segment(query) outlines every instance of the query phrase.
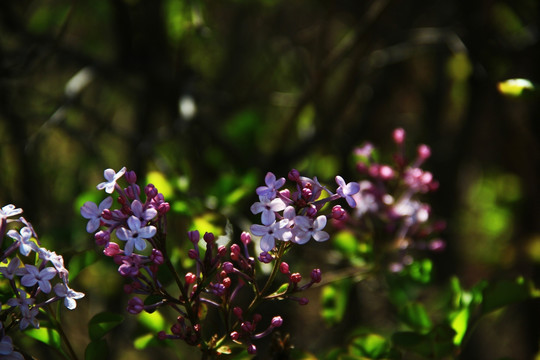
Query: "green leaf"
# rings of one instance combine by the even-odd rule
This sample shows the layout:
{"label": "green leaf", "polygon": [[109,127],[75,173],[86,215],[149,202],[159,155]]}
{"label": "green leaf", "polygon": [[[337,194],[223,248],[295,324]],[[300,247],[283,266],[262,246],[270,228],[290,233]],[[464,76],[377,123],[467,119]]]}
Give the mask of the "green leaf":
{"label": "green leaf", "polygon": [[69,281],[73,281],[79,273],[82,270],[96,261],[97,257],[95,250],[91,250],[85,251],[77,254],[72,257],[70,261],[68,266],[69,270]]}
{"label": "green leaf", "polygon": [[288,290],[289,285],[288,281],[287,283],[283,283],[277,290],[270,295],[268,296],[275,296],[286,293],[287,289]]}
{"label": "green leaf", "polygon": [[324,287],[321,293],[322,313],[322,317],[328,324],[332,325],[342,321],[347,306],[349,289],[351,285],[351,281],[348,279],[333,283]]}
{"label": "green leaf", "polygon": [[151,171],[147,173],[146,182],[149,184],[153,184],[157,189],[163,195],[165,199],[169,198],[173,196],[173,188],[170,184],[168,180],[163,173],[156,171]]}
{"label": "green leaf", "polygon": [[367,357],[371,359],[378,359],[386,356],[390,348],[389,342],[383,337],[377,334],[367,334],[359,336],[354,337],[349,346],[349,354],[354,355]]}
{"label": "green leaf", "polygon": [[89,335],[92,341],[95,341],[100,339],[111,330],[120,324],[124,321],[124,317],[119,314],[107,312],[103,312],[96,315],[90,320],[88,325]]}
{"label": "green leaf", "polygon": [[406,304],[400,311],[400,317],[403,321],[414,329],[420,331],[425,331],[429,330],[432,326],[432,324],[428,314],[423,305],[415,302]]}
{"label": "green leaf", "polygon": [[90,342],[86,348],[85,353],[85,360],[101,360],[109,358],[109,350],[107,342],[103,339],[98,339],[98,340]]}
{"label": "green leaf", "polygon": [[61,339],[59,334],[56,329],[51,328],[47,328],[42,326],[38,329],[35,328],[24,331],[24,334],[34,339],[44,343],[56,349],[61,350]]}
{"label": "green leaf", "polygon": [[489,285],[483,290],[482,313],[485,314],[508,305],[523,301],[533,297],[531,293],[531,286],[522,279],[519,279],[515,281],[511,281],[503,280]]}
{"label": "green leaf", "polygon": [[160,345],[154,333],[149,333],[144,335],[143,335],[136,338],[133,343],[134,344],[134,348],[138,350],[142,350],[150,346],[156,346]]}
{"label": "green leaf", "polygon": [[155,333],[165,329],[166,325],[167,327],[166,321],[162,314],[158,310],[151,313],[144,311],[139,314],[138,319],[139,323],[143,325],[149,330]]}
{"label": "green leaf", "polygon": [[427,334],[422,334],[415,332],[397,332],[392,335],[392,341],[394,345],[401,348],[418,354],[425,357],[434,358],[441,358],[450,355],[454,349],[453,340],[456,332],[448,326],[444,325],[439,325]]}
{"label": "green leaf", "polygon": [[500,93],[506,96],[511,97],[520,97],[524,95],[528,92],[532,92],[536,89],[534,85],[529,79],[516,78],[514,79],[509,79],[498,83],[497,87]]}
{"label": "green leaf", "polygon": [[455,312],[450,315],[450,325],[456,333],[453,340],[455,345],[460,345],[467,330],[468,326],[469,314],[469,309],[467,308],[462,309],[462,310]]}

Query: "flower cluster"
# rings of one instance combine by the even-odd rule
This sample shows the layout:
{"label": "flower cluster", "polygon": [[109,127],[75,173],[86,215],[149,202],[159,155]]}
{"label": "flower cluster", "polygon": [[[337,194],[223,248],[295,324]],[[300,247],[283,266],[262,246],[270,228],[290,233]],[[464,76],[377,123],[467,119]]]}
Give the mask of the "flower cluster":
{"label": "flower cluster", "polygon": [[[166,243],[166,214],[171,207],[152,184],[145,185],[143,198],[134,173],[123,168],[117,173],[109,168],[104,173],[106,181],[96,187],[110,194],[117,193],[118,208],[113,207],[113,197],[107,197],[98,205],[91,202],[85,203],[81,209],[81,215],[88,220],[86,228],[89,233],[93,233],[96,244],[104,247],[103,253],[117,263],[119,274],[129,281],[124,287],[125,292],[134,296],[127,302],[127,311],[131,314],[138,314],[143,311],[151,312],[167,306],[178,314],[169,331],[158,332],[158,339],[180,339],[190,345],[197,346],[205,353],[214,354],[222,352],[226,342],[241,344],[251,355],[256,352],[255,341],[266,336],[282,324],[282,317],[273,316],[269,326],[259,332],[257,324],[265,322],[255,311],[260,302],[278,299],[289,299],[303,305],[308,303],[307,298],[295,296],[321,280],[321,271],[315,268],[311,274],[311,280],[301,285],[302,275],[289,271],[289,265],[281,260],[291,243],[305,243],[312,237],[320,242],[328,239],[328,234],[322,230],[326,224],[326,215],[314,216],[324,202],[315,203],[323,189],[316,181],[298,177],[299,193],[290,195],[289,199],[284,191],[278,192],[284,181],[268,175],[266,179],[267,186],[258,189],[261,202],[251,208],[262,213],[264,230],[268,234],[272,228],[277,228],[284,245],[271,254],[267,252],[275,246],[275,237],[268,236],[259,260],[265,263],[272,263],[272,272],[262,286],[257,273],[259,265],[256,257],[252,255],[252,240],[250,232],[242,232],[238,243],[224,244],[212,233],[205,233],[202,237],[198,230],[190,231],[187,237],[192,246],[186,255],[195,262],[192,271],[184,271],[181,266],[175,266],[169,258]],[[203,334],[205,314],[210,308],[220,312],[225,320],[225,331],[207,338]],[[162,265],[166,267],[176,284],[179,293],[172,293],[170,287],[160,281],[158,271]],[[247,306],[241,307],[238,295],[242,288],[252,289],[252,302]],[[278,275],[286,277],[287,281],[277,290],[271,288]],[[333,199],[351,195],[354,190],[343,184],[343,195],[334,195]],[[119,186],[118,181],[125,176],[127,187]]]}
{"label": "flower cluster", "polygon": [[375,224],[383,224],[386,233],[393,243],[392,248],[397,250],[389,263],[391,271],[400,271],[406,266],[413,262],[412,250],[427,250],[438,251],[444,248],[445,242],[434,235],[445,228],[444,222],[430,221],[431,209],[429,205],[420,201],[420,195],[438,189],[438,183],[429,171],[424,170],[420,167],[431,156],[431,149],[426,145],[418,145],[416,157],[412,161],[408,160],[405,154],[405,140],[406,134],[403,129],[399,128],[393,131],[393,139],[396,146],[396,151],[393,156],[393,163],[387,164],[376,161],[375,148],[370,142],[355,150],[357,161],[357,169],[364,179],[358,182],[359,191],[351,196],[356,204],[352,219],[347,215],[342,220],[335,223],[340,226],[348,226],[357,230],[372,229]]}
{"label": "flower cluster", "polygon": [[[63,257],[41,246],[32,225],[23,217],[13,219],[24,211],[10,204],[0,208],[0,245],[3,249],[0,253],[0,275],[10,283],[8,287],[13,295],[7,300],[6,305],[1,312],[0,318],[5,320],[0,321],[0,354],[2,358],[23,359],[22,354],[15,350],[11,338],[7,333],[18,325],[19,329],[23,330],[30,326],[38,329],[40,325],[38,317],[40,310],[57,301],[63,300],[65,306],[70,310],[75,309],[77,300],[83,297],[83,293],[75,291],[69,287],[69,271],[65,268]],[[6,234],[13,242],[7,245],[3,244]],[[37,256],[32,256],[33,252]],[[8,298],[8,294],[3,294]]]}
{"label": "flower cluster", "polygon": [[[359,184],[355,182],[346,183],[341,176],[336,176],[337,189],[335,194],[319,183],[315,176],[313,179],[301,176],[298,171],[293,169],[288,173],[288,179],[294,183],[294,192],[288,189],[279,190],[286,182],[285,178],[276,179],[274,173],[268,172],[265,178],[266,186],[257,187],[256,192],[260,199],[250,207],[253,214],[261,213],[261,224],[253,224],[250,229],[253,235],[261,236],[260,248],[267,253],[276,247],[276,240],[298,244],[305,244],[312,238],[316,241],[321,242],[329,239],[329,234],[323,230],[326,226],[328,217],[332,217],[343,210],[338,204],[330,215],[319,214],[323,206],[329,202],[344,198],[351,207],[356,207],[356,202],[353,196],[360,190]],[[321,198],[323,191],[329,196]]]}

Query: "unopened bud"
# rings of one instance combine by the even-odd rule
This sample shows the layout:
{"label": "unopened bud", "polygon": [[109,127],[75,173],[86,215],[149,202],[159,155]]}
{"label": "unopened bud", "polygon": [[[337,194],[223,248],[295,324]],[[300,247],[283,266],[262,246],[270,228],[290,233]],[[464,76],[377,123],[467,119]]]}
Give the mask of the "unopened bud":
{"label": "unopened bud", "polygon": [[283,320],[280,316],[276,316],[272,318],[271,325],[272,327],[276,328],[281,326],[283,322]]}

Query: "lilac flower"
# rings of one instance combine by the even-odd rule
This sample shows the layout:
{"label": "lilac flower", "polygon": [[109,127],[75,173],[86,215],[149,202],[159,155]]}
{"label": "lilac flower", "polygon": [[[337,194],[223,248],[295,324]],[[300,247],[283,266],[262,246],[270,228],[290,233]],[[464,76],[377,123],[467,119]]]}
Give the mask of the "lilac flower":
{"label": "lilac flower", "polygon": [[265,196],[260,196],[260,202],[256,202],[252,205],[250,209],[253,214],[262,213],[261,220],[264,225],[269,225],[275,221],[275,212],[285,209],[286,205],[283,200],[279,198],[275,198],[272,200]]}
{"label": "lilac flower", "polygon": [[35,317],[38,313],[38,309],[32,306],[35,300],[34,298],[28,297],[26,292],[22,289],[18,289],[20,296],[16,298],[12,298],[7,301],[7,304],[14,307],[17,306],[21,312],[22,318],[19,324],[20,329],[23,330],[29,325],[33,325],[35,328],[39,328],[39,323]]}
{"label": "lilac flower", "polygon": [[148,239],[153,237],[156,234],[157,228],[151,225],[149,226],[142,226],[143,224],[140,219],[135,216],[131,216],[127,221],[130,230],[123,227],[119,228],[116,233],[119,239],[127,242],[124,249],[125,254],[129,256],[133,251],[134,246],[139,251],[145,250],[146,246],[146,241],[143,239]]}
{"label": "lilac flower", "polygon": [[0,341],[0,358],[1,358],[5,360],[24,360],[24,358],[21,353],[14,351],[12,340],[9,336],[3,336],[1,340]]}
{"label": "lilac flower", "polygon": [[359,184],[355,182],[351,182],[346,184],[344,180],[341,176],[336,176],[335,179],[336,182],[339,186],[336,191],[341,197],[345,198],[347,202],[352,208],[356,207],[356,202],[352,196],[357,193],[360,189]]}
{"label": "lilac flower", "polygon": [[148,221],[153,219],[157,214],[157,210],[153,208],[148,208],[145,210],[143,210],[143,206],[141,202],[139,200],[135,200],[132,202],[131,209],[135,216],[144,221]]}
{"label": "lilac flower", "polygon": [[264,225],[255,224],[250,227],[252,233],[257,236],[262,236],[260,246],[263,251],[267,252],[273,249],[275,245],[275,239],[283,240],[282,237],[283,229],[288,223],[287,218],[282,220],[268,225],[262,226]]}
{"label": "lilac flower", "polygon": [[46,262],[50,261],[62,279],[67,279],[68,275],[68,270],[64,266],[64,260],[62,255],[57,255],[54,251],[50,251],[46,248],[40,247],[37,252],[38,252],[40,258]]}
{"label": "lilac flower", "polygon": [[276,197],[276,193],[278,189],[282,187],[285,183],[285,178],[281,178],[276,180],[275,174],[268,172],[265,177],[265,182],[266,186],[261,186],[256,189],[256,193],[260,196],[264,196],[272,199]]}
{"label": "lilac flower", "polygon": [[126,277],[129,276],[136,276],[139,274],[139,270],[143,264],[142,265],[142,260],[140,256],[136,254],[132,254],[129,256],[124,256],[122,259],[122,263],[119,267],[118,271],[121,275]]}
{"label": "lilac flower", "polygon": [[101,220],[102,220],[101,215],[104,209],[109,209],[113,201],[112,197],[109,196],[100,203],[99,207],[94,203],[89,201],[84,204],[81,208],[81,215],[85,218],[89,220],[87,224],[86,231],[89,233],[93,233],[99,228]]}
{"label": "lilac flower", "polygon": [[52,289],[51,287],[50,280],[56,276],[57,271],[52,267],[46,267],[40,271],[37,267],[29,264],[25,266],[26,275],[21,278],[21,283],[23,286],[30,287],[34,286],[37,282],[39,289],[45,293],[49,293]]}
{"label": "lilac flower", "polygon": [[22,255],[27,256],[32,250],[37,251],[38,247],[35,243],[31,241],[32,234],[32,230],[28,227],[23,227],[20,231],[20,233],[15,230],[8,231],[7,235],[19,243],[19,250]]}
{"label": "lilac flower", "polygon": [[38,308],[34,306],[34,307],[30,308],[26,308],[23,312],[23,308],[21,308],[21,311],[22,317],[19,324],[20,329],[23,330],[29,326],[30,325],[31,325],[35,328],[39,328],[39,322],[36,318],[39,312]]}
{"label": "lilac flower", "polygon": [[14,275],[20,276],[21,275],[25,274],[24,268],[19,268],[20,262],[19,258],[18,257],[14,257],[9,263],[7,267],[0,267],[0,273],[6,278],[10,280],[12,280]]}
{"label": "lilac flower", "polygon": [[23,210],[19,208],[14,208],[16,207],[12,204],[7,204],[9,205],[6,205],[0,209],[0,218],[6,218],[20,214],[24,211]]}
{"label": "lilac flower", "polygon": [[297,232],[294,241],[295,243],[302,244],[306,243],[312,237],[319,242],[325,241],[329,239],[329,234],[322,230],[326,226],[327,220],[326,216],[322,215],[313,220],[308,217],[304,216],[298,216],[295,218],[296,226],[301,230]]}
{"label": "lilac flower", "polygon": [[104,188],[106,193],[112,194],[114,190],[116,183],[116,182],[119,178],[123,176],[126,171],[126,167],[124,167],[117,173],[112,169],[106,169],[104,172],[104,177],[107,181],[99,184],[95,187],[99,190],[103,190]]}
{"label": "lilac flower", "polygon": [[54,290],[58,297],[64,297],[64,304],[70,311],[76,308],[76,300],[84,297],[85,293],[75,291],[70,288],[64,283],[59,283],[54,286]]}

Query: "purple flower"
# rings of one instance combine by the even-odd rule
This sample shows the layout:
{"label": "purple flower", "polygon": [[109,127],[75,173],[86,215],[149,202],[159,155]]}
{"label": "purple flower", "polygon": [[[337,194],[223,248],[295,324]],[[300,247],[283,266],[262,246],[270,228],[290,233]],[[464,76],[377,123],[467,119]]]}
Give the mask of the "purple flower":
{"label": "purple flower", "polygon": [[67,286],[67,285],[63,283],[59,283],[54,286],[54,290],[57,296],[64,297],[64,305],[70,310],[76,309],[76,300],[81,298],[85,296],[85,293],[75,291]]}
{"label": "purple flower", "polygon": [[8,306],[17,306],[21,312],[22,318],[19,324],[20,329],[23,330],[29,326],[27,325],[32,325],[36,328],[39,328],[39,322],[35,317],[39,312],[37,308],[33,306],[35,299],[30,297],[27,297],[27,293],[22,289],[18,289],[20,296],[16,298],[12,298],[7,301]]}
{"label": "purple flower", "polygon": [[264,225],[255,224],[250,227],[252,233],[257,236],[262,236],[260,246],[263,251],[267,252],[273,249],[275,245],[275,239],[283,240],[282,237],[283,229],[288,223],[287,218],[282,220],[268,225],[262,226]]}
{"label": "purple flower", "polygon": [[123,176],[126,171],[126,167],[124,167],[117,173],[112,169],[106,169],[104,172],[104,177],[107,181],[101,183],[96,186],[97,190],[101,190],[105,189],[105,192],[112,194],[114,190],[116,183],[116,182],[119,178]]}
{"label": "purple flower", "polygon": [[121,275],[126,277],[129,276],[136,276],[139,274],[139,270],[142,265],[142,262],[140,256],[136,254],[131,254],[130,256],[126,256],[122,258],[122,264],[120,265],[118,270]]}
{"label": "purple flower", "polygon": [[266,186],[261,186],[256,189],[256,193],[260,196],[264,196],[271,199],[275,198],[277,190],[282,187],[285,183],[285,178],[281,178],[276,180],[275,174],[268,172],[265,177],[265,182]]}
{"label": "purple flower", "polygon": [[142,226],[143,224],[140,219],[135,216],[130,216],[127,221],[130,230],[123,227],[119,228],[116,233],[119,239],[127,242],[124,249],[125,254],[129,256],[133,251],[134,246],[139,251],[145,250],[146,246],[146,241],[143,239],[148,239],[153,237],[156,234],[157,228],[151,225],[149,226]]}
{"label": "purple flower", "polygon": [[131,206],[131,209],[134,215],[140,219],[144,221],[148,221],[153,219],[157,214],[157,210],[153,208],[148,208],[145,210],[143,210],[143,206],[141,202],[138,200],[134,200]]}
{"label": "purple flower", "polygon": [[7,235],[19,243],[19,250],[22,255],[27,256],[32,250],[37,251],[38,247],[37,244],[31,241],[31,238],[33,234],[31,229],[28,227],[23,227],[20,231],[20,233],[15,230],[8,231]]}
{"label": "purple flower", "polygon": [[25,266],[26,275],[21,278],[21,283],[23,286],[30,287],[34,286],[37,282],[39,289],[45,293],[49,293],[52,289],[51,287],[50,280],[56,276],[57,271],[52,267],[46,267],[40,271],[37,267],[29,264]]}
{"label": "purple flower", "polygon": [[256,202],[252,205],[250,209],[253,214],[262,213],[261,220],[264,225],[269,225],[275,221],[275,212],[277,212],[285,209],[286,205],[283,200],[279,198],[275,198],[272,200],[265,196],[260,196],[260,202]]}
{"label": "purple flower", "polygon": [[64,260],[62,256],[57,254],[53,251],[50,251],[42,247],[37,250],[39,257],[46,262],[50,261],[62,279],[67,279],[68,275],[68,270],[64,266]]}
{"label": "purple flower", "polygon": [[143,300],[138,297],[132,297],[128,302],[127,311],[131,314],[135,315],[141,313],[144,309],[144,304]]}
{"label": "purple flower", "polygon": [[6,278],[10,280],[12,280],[14,275],[20,276],[21,275],[25,274],[24,268],[19,268],[20,262],[19,258],[18,257],[14,257],[9,263],[7,267],[0,267],[0,273]]}
{"label": "purple flower", "polygon": [[327,220],[326,216],[322,215],[313,220],[305,216],[298,216],[295,218],[296,226],[300,231],[297,232],[293,242],[300,244],[303,244],[309,241],[312,236],[316,241],[320,242],[325,241],[329,239],[329,234],[322,230],[326,226]]}
{"label": "purple flower", "polygon": [[23,210],[19,208],[14,208],[16,207],[12,204],[7,204],[9,205],[6,205],[0,209],[0,218],[6,218],[17,215],[21,214],[23,211]]}
{"label": "purple flower", "polygon": [[88,233],[92,233],[98,229],[100,225],[102,212],[106,209],[109,209],[113,201],[112,197],[109,196],[100,203],[99,207],[94,203],[89,201],[84,204],[81,208],[81,215],[85,218],[89,220],[87,224],[86,230]]}
{"label": "purple flower", "polygon": [[9,336],[3,336],[1,340],[0,341],[0,358],[1,358],[5,360],[24,360],[24,358],[21,353],[14,351],[12,340]]}
{"label": "purple flower", "polygon": [[351,182],[346,184],[344,180],[341,176],[336,176],[335,179],[336,182],[339,186],[336,191],[341,197],[345,198],[350,207],[356,207],[356,202],[352,196],[357,193],[360,189],[359,184],[355,182]]}

